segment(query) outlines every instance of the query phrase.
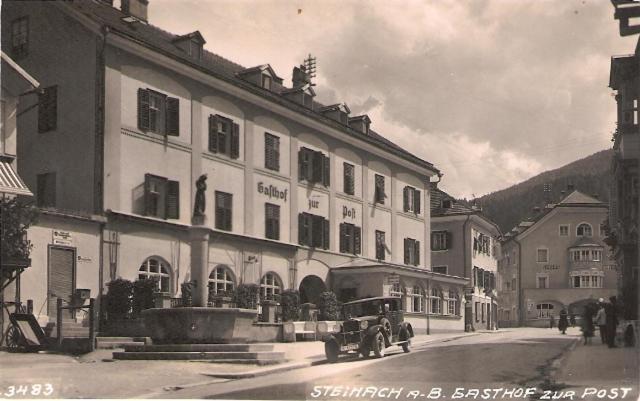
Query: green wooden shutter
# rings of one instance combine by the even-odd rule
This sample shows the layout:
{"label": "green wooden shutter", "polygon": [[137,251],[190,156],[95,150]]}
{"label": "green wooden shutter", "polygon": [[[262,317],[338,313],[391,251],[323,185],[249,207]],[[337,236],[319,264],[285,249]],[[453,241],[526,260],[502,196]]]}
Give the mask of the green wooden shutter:
{"label": "green wooden shutter", "polygon": [[179,182],[169,180],[167,183],[166,209],[166,217],[169,219],[179,219]]}
{"label": "green wooden shutter", "polygon": [[323,167],[322,174],[322,182],[325,187],[328,187],[330,184],[330,157],[326,156],[323,155],[322,160],[322,169]]}
{"label": "green wooden shutter", "polygon": [[166,134],[170,136],[179,136],[179,101],[177,98],[167,97],[166,102]]}
{"label": "green wooden shutter", "polygon": [[348,252],[347,251],[347,247],[346,224],[342,222],[339,226],[339,252],[344,253]]}
{"label": "green wooden shutter", "polygon": [[265,168],[269,169],[274,170],[274,154],[273,150],[274,146],[274,136],[270,135],[269,133],[265,133]]}
{"label": "green wooden shutter", "polygon": [[239,158],[240,145],[239,130],[239,125],[235,123],[232,123],[232,128],[230,144],[230,158],[235,159]]}
{"label": "green wooden shutter", "polygon": [[361,227],[354,227],[354,254],[358,254],[357,255],[361,254],[361,241],[362,243],[361,236]]}
{"label": "green wooden shutter", "polygon": [[412,244],[410,239],[406,238],[404,240],[404,264],[409,264],[410,262],[411,255],[410,254],[412,250]]}
{"label": "green wooden shutter", "polygon": [[138,128],[144,131],[149,130],[150,125],[149,104],[149,91],[145,89],[139,88],[138,91]]}
{"label": "green wooden shutter", "polygon": [[280,169],[280,149],[279,147],[280,141],[279,137],[275,136],[272,138],[274,139],[273,148],[273,160],[274,170],[279,171]]}
{"label": "green wooden shutter", "polygon": [[322,221],[322,233],[323,243],[322,245],[324,249],[329,249],[330,247],[330,227],[329,220],[323,218]]}
{"label": "green wooden shutter", "polygon": [[403,211],[406,212],[409,210],[409,204],[410,188],[407,186],[406,185],[403,189]]}
{"label": "green wooden shutter", "polygon": [[299,181],[306,180],[310,180],[309,170],[310,156],[310,151],[305,148],[300,148],[298,154],[298,175]]}
{"label": "green wooden shutter", "polygon": [[323,182],[324,162],[324,156],[321,152],[317,151],[313,153],[312,160],[311,165],[312,163],[312,177],[311,181],[316,182]]}
{"label": "green wooden shutter", "polygon": [[233,198],[232,194],[226,194],[226,198],[225,223],[226,229],[230,231],[232,230],[232,209],[233,201],[232,203]]}
{"label": "green wooden shutter", "polygon": [[416,189],[414,191],[414,213],[419,214],[421,213],[421,191]]}
{"label": "green wooden shutter", "polygon": [[446,249],[452,249],[453,245],[453,236],[452,232],[448,231],[446,233],[446,247],[443,248]]}
{"label": "green wooden shutter", "polygon": [[148,216],[152,214],[153,202],[151,191],[151,186],[152,182],[151,181],[152,179],[150,174],[145,174],[144,187],[144,216]]}
{"label": "green wooden shutter", "polygon": [[420,264],[420,241],[414,241],[414,247],[415,261],[414,265],[417,266]]}
{"label": "green wooden shutter", "polygon": [[209,119],[209,127],[208,146],[208,150],[213,153],[217,153],[218,147],[217,149],[218,140],[217,142],[218,136],[218,120],[216,115],[210,115],[208,121]]}
{"label": "green wooden shutter", "polygon": [[309,245],[309,231],[307,213],[300,213],[298,216],[298,238],[299,244],[304,245]]}

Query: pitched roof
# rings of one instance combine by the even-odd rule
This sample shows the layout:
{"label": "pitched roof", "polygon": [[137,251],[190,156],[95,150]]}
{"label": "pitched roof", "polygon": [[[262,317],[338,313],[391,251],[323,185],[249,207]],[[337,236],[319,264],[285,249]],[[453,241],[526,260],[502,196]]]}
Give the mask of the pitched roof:
{"label": "pitched roof", "polygon": [[594,205],[605,206],[604,203],[590,196],[576,190],[570,194],[561,201],[560,201],[558,205],[569,205],[573,206],[578,205]]}
{"label": "pitched roof", "polygon": [[127,38],[142,45],[200,70],[208,74],[231,83],[255,94],[266,98],[283,106],[320,121],[325,124],[371,143],[402,158],[427,169],[438,172],[433,164],[416,156],[387,139],[381,135],[370,130],[368,134],[361,133],[356,130],[331,119],[317,112],[323,105],[314,100],[312,109],[307,108],[279,95],[280,92],[289,89],[283,86],[277,85],[272,86],[272,91],[254,85],[240,78],[236,75],[247,68],[211,52],[204,50],[201,59],[190,58],[187,53],[172,42],[179,36],[163,30],[150,24],[141,22],[127,22],[123,20],[128,15],[108,4],[98,1],[75,1],[73,2],[51,2],[70,8],[101,25],[108,26],[111,32]]}
{"label": "pitched roof", "polygon": [[[472,209],[457,201],[455,198],[438,188],[433,188],[431,192],[430,204],[431,216],[442,216],[475,213],[479,211]],[[445,208],[443,206],[443,201],[450,200],[451,202],[451,207]]]}

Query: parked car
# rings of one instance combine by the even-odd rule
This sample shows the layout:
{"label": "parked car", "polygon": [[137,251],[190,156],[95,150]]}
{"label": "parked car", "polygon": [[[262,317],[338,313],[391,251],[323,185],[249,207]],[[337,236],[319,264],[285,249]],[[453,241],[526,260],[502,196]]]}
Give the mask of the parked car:
{"label": "parked car", "polygon": [[372,350],[376,357],[383,357],[385,353],[385,348],[395,345],[401,346],[405,352],[410,352],[410,340],[414,335],[411,325],[404,321],[401,298],[396,297],[373,297],[349,302],[344,304],[342,310],[344,319],[339,326],[339,330],[333,333],[325,339],[325,353],[328,361],[332,363],[337,361],[340,355],[354,352],[359,353],[365,358],[369,356]]}

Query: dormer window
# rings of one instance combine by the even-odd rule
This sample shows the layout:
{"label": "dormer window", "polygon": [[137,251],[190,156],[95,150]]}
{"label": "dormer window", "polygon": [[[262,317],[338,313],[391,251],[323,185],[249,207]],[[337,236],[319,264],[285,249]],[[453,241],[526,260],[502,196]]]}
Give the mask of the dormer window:
{"label": "dormer window", "polygon": [[323,107],[318,111],[323,115],[341,123],[341,124],[348,125],[349,123],[349,116],[350,110],[346,104],[342,103]]}
{"label": "dormer window", "polygon": [[350,117],[348,119],[348,125],[352,128],[362,133],[367,134],[369,133],[369,130],[371,121],[367,115],[360,115],[362,116]]}
{"label": "dormer window", "polygon": [[282,92],[282,95],[287,98],[308,108],[312,108],[313,104],[313,99],[315,96],[315,92],[310,85],[306,85],[298,88],[289,89]]}
{"label": "dormer window", "polygon": [[184,51],[192,58],[199,60],[202,58],[203,50],[203,46],[206,42],[198,30],[197,31],[184,35],[176,37],[173,41],[175,45]]}
{"label": "dormer window", "polygon": [[264,74],[262,74],[262,85],[261,85],[264,89],[271,90],[271,86],[272,80],[271,76]]}

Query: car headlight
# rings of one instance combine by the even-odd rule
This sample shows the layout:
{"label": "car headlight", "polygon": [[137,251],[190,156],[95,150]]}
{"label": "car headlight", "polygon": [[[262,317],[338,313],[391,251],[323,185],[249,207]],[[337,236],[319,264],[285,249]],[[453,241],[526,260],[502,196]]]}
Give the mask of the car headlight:
{"label": "car headlight", "polygon": [[338,333],[342,331],[342,323],[338,323],[333,326],[333,331],[334,333]]}
{"label": "car headlight", "polygon": [[369,325],[368,321],[364,320],[360,322],[360,328],[361,330],[365,330],[368,326]]}

